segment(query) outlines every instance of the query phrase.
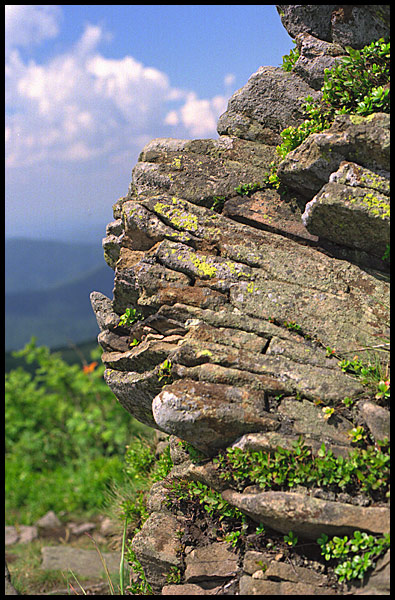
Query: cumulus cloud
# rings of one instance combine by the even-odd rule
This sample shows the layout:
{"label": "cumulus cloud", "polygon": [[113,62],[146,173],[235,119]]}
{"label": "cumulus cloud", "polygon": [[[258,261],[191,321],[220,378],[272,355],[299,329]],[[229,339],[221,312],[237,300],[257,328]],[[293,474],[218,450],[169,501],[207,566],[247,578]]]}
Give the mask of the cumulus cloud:
{"label": "cumulus cloud", "polygon": [[28,46],[32,44],[37,44],[47,38],[53,38],[58,34],[61,11],[59,6],[55,5],[5,5],[5,44],[7,49],[17,46]]}
{"label": "cumulus cloud", "polygon": [[[59,7],[47,5],[7,5],[6,10],[6,115],[6,166],[19,167],[44,161],[84,161],[107,155],[110,163],[125,155],[125,151],[147,140],[164,135],[175,137],[207,137],[215,135],[218,116],[226,109],[227,98],[220,95],[210,99],[200,99],[194,91],[173,88],[167,74],[144,64],[129,56],[118,59],[107,59],[99,50],[100,45],[109,39],[109,34],[100,26],[88,24],[77,43],[66,52],[40,64],[32,60],[25,62],[18,51],[18,46],[56,36],[59,30]],[[21,24],[25,37],[21,42]]]}

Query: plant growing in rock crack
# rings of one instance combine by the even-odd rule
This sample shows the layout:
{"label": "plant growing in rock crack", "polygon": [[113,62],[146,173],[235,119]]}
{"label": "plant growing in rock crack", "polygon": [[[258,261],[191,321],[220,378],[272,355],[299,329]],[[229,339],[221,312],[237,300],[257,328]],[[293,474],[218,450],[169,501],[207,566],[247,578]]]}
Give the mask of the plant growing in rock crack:
{"label": "plant growing in rock crack", "polygon": [[[332,69],[325,69],[324,83],[321,89],[323,98],[315,102],[311,96],[306,97],[302,110],[307,118],[303,123],[296,127],[291,126],[283,130],[280,135],[284,141],[276,149],[280,157],[284,158],[289,152],[297,147],[312,133],[320,133],[331,126],[336,115],[347,113],[352,113],[367,116],[376,112],[389,112],[390,108],[389,71],[390,43],[381,38],[360,50],[356,50],[350,47],[346,47],[347,56],[340,59]],[[287,62],[288,67],[292,61]]]}
{"label": "plant growing in rock crack", "polygon": [[[295,48],[290,50],[289,54],[282,57],[283,58],[282,69],[287,72],[290,72],[298,59],[300,55],[300,51],[297,47]],[[292,40],[295,45],[296,45],[296,40]]]}
{"label": "plant growing in rock crack", "polygon": [[316,540],[321,549],[321,553],[326,560],[336,564],[334,570],[340,582],[356,579],[363,580],[367,572],[376,566],[376,560],[390,547],[390,535],[386,534],[382,537],[378,537],[356,530],[353,534],[352,538],[345,536],[341,537],[335,536],[330,539],[326,534],[323,534]]}
{"label": "plant growing in rock crack", "polygon": [[287,544],[288,545],[293,547],[297,545],[298,541],[298,536],[294,534],[294,532],[293,531],[289,531],[289,533],[284,536],[284,540]]}
{"label": "plant growing in rock crack", "polygon": [[170,380],[171,376],[172,364],[170,360],[165,358],[165,362],[164,360],[159,367],[158,374],[158,381],[167,380],[167,382]]}
{"label": "plant growing in rock crack", "polygon": [[118,325],[123,326],[130,326],[132,325],[139,320],[143,319],[143,317],[136,308],[126,308],[125,312],[120,316],[120,319]]}
{"label": "plant growing in rock crack", "polygon": [[299,485],[309,488],[314,487],[321,487],[335,492],[362,493],[374,499],[384,500],[389,490],[389,469],[390,455],[385,442],[378,443],[376,447],[350,449],[348,458],[341,456],[335,457],[331,450],[326,450],[324,442],[315,456],[300,437],[290,450],[279,447],[273,452],[242,450],[238,448],[230,448],[218,454],[214,461],[218,466],[220,477],[238,489],[243,489],[250,484],[257,484],[264,489],[286,490]]}

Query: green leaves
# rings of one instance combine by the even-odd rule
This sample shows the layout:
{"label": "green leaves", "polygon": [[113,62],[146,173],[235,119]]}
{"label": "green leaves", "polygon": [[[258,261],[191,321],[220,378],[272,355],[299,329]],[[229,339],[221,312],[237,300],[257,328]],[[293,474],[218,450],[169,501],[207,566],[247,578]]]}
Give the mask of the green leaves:
{"label": "green leaves", "polygon": [[[289,55],[285,55],[281,58],[283,58],[282,69],[287,72],[290,72],[300,55],[300,52],[298,48],[293,48],[295,49],[291,49]],[[293,40],[293,43],[296,44],[296,40]]]}
{"label": "green leaves", "polygon": [[[321,89],[323,98],[319,101],[314,101],[311,96],[307,97],[303,109],[307,119],[297,127],[289,127],[283,130],[280,135],[283,141],[276,149],[280,157],[284,158],[288,153],[296,148],[312,133],[318,133],[330,127],[337,114],[354,113],[366,116],[376,112],[390,112],[390,92],[389,88],[390,76],[389,68],[390,62],[390,43],[381,39],[372,43],[361,50],[356,50],[350,47],[346,48],[348,55],[339,60],[333,68],[325,70],[324,83]],[[294,56],[291,51],[290,58],[286,60],[286,70],[292,70]]]}
{"label": "green leaves", "polygon": [[37,365],[34,374],[29,374],[21,367],[7,373],[5,379],[5,426],[7,510],[22,510],[27,522],[38,518],[50,508],[57,511],[96,506],[102,500],[106,485],[113,479],[122,477],[122,458],[125,446],[134,434],[148,431],[122,408],[104,381],[103,377],[104,365],[98,365],[100,350],[92,357],[97,359],[89,365],[69,365],[61,357],[44,346],[39,348],[33,340],[16,354],[25,358],[26,362]]}
{"label": "green leaves", "polygon": [[321,548],[321,553],[327,561],[333,561],[338,563],[334,570],[340,582],[356,579],[363,579],[366,573],[375,566],[375,560],[388,549],[390,542],[390,537],[388,533],[381,538],[377,538],[365,532],[355,531],[351,539],[346,536],[342,537],[334,536],[331,540],[326,534],[322,534],[317,540],[317,542]]}
{"label": "green leaves", "polygon": [[121,315],[118,325],[123,326],[130,326],[132,325],[139,320],[140,320],[144,317],[138,312],[138,310],[134,308],[126,308],[126,309],[123,315]]}
{"label": "green leaves", "polygon": [[288,489],[298,485],[320,487],[337,491],[359,492],[384,495],[388,489],[389,481],[389,450],[386,454],[380,448],[356,449],[350,452],[348,458],[341,456],[335,457],[331,450],[327,451],[323,443],[315,456],[311,452],[300,437],[291,450],[278,447],[275,452],[271,453],[260,451],[245,451],[238,448],[231,448],[219,455],[214,461],[218,465],[220,477],[241,489],[248,485],[257,484],[266,489]]}

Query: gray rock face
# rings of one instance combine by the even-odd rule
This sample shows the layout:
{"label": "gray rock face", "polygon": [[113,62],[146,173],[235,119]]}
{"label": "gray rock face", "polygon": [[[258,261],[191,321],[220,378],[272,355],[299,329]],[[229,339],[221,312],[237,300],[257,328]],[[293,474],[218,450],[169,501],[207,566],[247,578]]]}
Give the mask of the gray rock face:
{"label": "gray rock face", "polygon": [[344,46],[350,46],[354,48],[361,48],[379,38],[389,36],[390,18],[390,5],[276,5],[281,21],[291,37],[295,38],[300,33],[308,33],[324,41],[338,43]]}
{"label": "gray rock face", "polygon": [[[371,360],[375,349],[386,373],[389,301],[389,268],[383,259],[389,239],[389,114],[376,113],[365,118],[354,115],[339,115],[328,130],[310,136],[281,162],[275,148],[283,128],[303,122],[302,104],[307,95],[319,98],[324,69],[332,66],[348,43],[354,46],[386,29],[384,6],[277,5],[289,34],[296,36],[301,55],[290,73],[274,67],[261,67],[233,97],[218,123],[219,139],[185,140],[158,138],[143,147],[127,195],[117,201],[103,243],[105,259],[114,270],[113,299],[93,291],[91,301],[99,323],[106,382],[124,408],[143,423],[172,436],[174,467],[165,484],[157,482],[147,503],[151,515],[133,541],[133,547],[156,594],[179,595],[333,594],[329,581],[312,570],[292,572],[270,555],[266,571],[241,567],[224,547],[189,548],[183,564],[178,552],[183,516],[170,514],[165,498],[171,479],[201,482],[222,493],[224,500],[255,520],[281,533],[293,532],[313,541],[323,531],[333,535],[347,535],[358,529],[380,535],[388,531],[388,509],[384,502],[374,507],[365,497],[351,500],[346,493],[337,502],[300,491],[226,490],[212,458],[220,450],[230,446],[273,453],[278,446],[289,450],[300,435],[314,454],[320,451],[322,442],[337,457],[347,458],[352,447],[351,429],[362,424],[370,444],[389,436],[389,414],[385,401],[357,378],[339,369],[338,359]],[[205,462],[194,466],[178,446],[180,438],[205,454]],[[286,193],[262,183],[273,162]],[[128,308],[137,308],[141,318],[130,326],[119,326],[120,315]],[[165,585],[170,570],[185,570],[183,585]],[[219,563],[229,565],[221,576],[212,557],[218,551],[226,554]],[[386,583],[377,582],[377,589],[386,589]],[[346,410],[343,400],[354,407]]]}
{"label": "gray rock face", "polygon": [[217,130],[220,135],[224,134],[238,137],[244,139],[274,145],[281,144],[279,133],[290,124],[297,126],[305,120],[302,111],[302,105],[305,98],[310,95],[315,99],[319,98],[321,94],[313,89],[302,79],[297,74],[286,72],[278,67],[261,67],[249,79],[246,85],[234,94],[229,101],[227,111],[219,118]]}
{"label": "gray rock face", "polygon": [[292,69],[292,72],[298,75],[315,90],[320,90],[324,82],[324,73],[325,69],[332,69],[341,56],[345,54],[344,48],[338,44],[329,43],[319,39],[305,32],[296,35],[297,47],[300,53],[300,55]]}
{"label": "gray rock face", "polygon": [[390,167],[390,140],[389,136],[390,118],[388,114],[380,113],[375,113],[366,118],[355,115],[338,115],[329,129],[320,133],[312,134],[294,150],[289,153],[279,165],[278,174],[284,184],[298,190],[305,197],[311,199],[329,179],[330,175],[338,169],[342,161],[352,161],[377,173],[384,171],[388,172]]}
{"label": "gray rock face", "polygon": [[[381,259],[384,254],[387,246],[390,242],[390,199],[388,193],[381,193],[377,188],[388,190],[388,179],[384,178],[368,169],[364,169],[354,163],[343,162],[338,170],[330,176],[329,182],[323,186],[319,192],[306,206],[302,219],[304,224],[309,231],[323,239],[328,239],[334,243],[360,250]],[[348,183],[348,177],[352,178],[351,186]],[[346,183],[339,183],[344,178]]]}
{"label": "gray rock face", "polygon": [[286,534],[291,530],[295,533],[314,540],[324,531],[330,536],[351,534],[356,530],[364,530],[377,535],[389,533],[390,515],[390,508],[372,507],[362,507],[336,502],[327,501],[292,492],[280,492],[240,493],[233,490],[227,490],[222,493],[223,498],[230,504],[242,510],[258,523],[262,523]]}

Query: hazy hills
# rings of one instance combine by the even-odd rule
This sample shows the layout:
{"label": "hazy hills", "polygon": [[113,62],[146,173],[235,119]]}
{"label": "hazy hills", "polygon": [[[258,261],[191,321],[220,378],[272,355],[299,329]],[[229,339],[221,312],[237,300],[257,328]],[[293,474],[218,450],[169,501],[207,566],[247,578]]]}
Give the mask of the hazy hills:
{"label": "hazy hills", "polygon": [[34,335],[39,343],[54,347],[95,339],[98,329],[89,298],[90,291],[97,290],[112,298],[113,272],[104,261],[100,240],[94,244],[85,244],[22,239],[13,239],[5,241],[5,312],[6,350],[19,349]]}

